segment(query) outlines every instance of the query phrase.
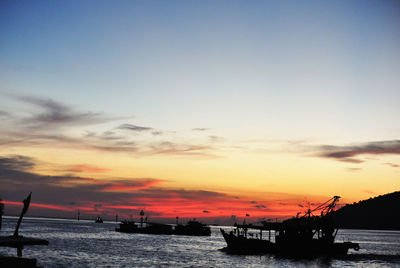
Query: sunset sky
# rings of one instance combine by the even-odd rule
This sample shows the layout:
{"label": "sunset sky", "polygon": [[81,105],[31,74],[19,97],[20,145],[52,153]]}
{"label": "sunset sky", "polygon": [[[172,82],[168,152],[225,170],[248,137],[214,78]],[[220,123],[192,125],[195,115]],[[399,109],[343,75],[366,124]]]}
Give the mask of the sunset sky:
{"label": "sunset sky", "polygon": [[75,217],[79,208],[82,217],[93,218],[98,215],[111,219],[118,213],[121,218],[137,215],[142,208],[151,218],[202,218],[206,221],[221,222],[250,215],[253,219],[292,216],[310,206],[340,194],[342,204],[400,190],[400,1],[8,1],[0,1],[0,198],[4,200],[6,215],[18,214],[23,200],[32,190],[31,216]]}

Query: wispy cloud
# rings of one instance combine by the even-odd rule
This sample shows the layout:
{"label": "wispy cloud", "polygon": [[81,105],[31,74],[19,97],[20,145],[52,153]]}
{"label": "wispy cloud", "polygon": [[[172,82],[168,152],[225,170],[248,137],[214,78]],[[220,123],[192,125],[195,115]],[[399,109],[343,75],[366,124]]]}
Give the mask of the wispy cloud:
{"label": "wispy cloud", "polygon": [[223,142],[225,139],[223,137],[211,135],[210,134],[209,139],[210,141],[215,143],[219,142]]}
{"label": "wispy cloud", "polygon": [[154,143],[149,146],[150,150],[146,153],[151,154],[161,154],[159,155],[167,154],[188,155],[199,156],[208,157],[206,158],[213,157],[218,157],[210,152],[214,149],[212,146],[201,145],[183,144],[173,143],[175,142],[163,141],[165,142]]}
{"label": "wispy cloud", "polygon": [[7,112],[0,110],[0,117],[7,117],[11,115]]}
{"label": "wispy cloud", "polygon": [[121,180],[113,181],[112,185],[105,186],[102,190],[105,191],[114,191],[123,192],[135,190],[147,189],[165,182],[166,181],[155,179],[143,179],[139,181]]}
{"label": "wispy cloud", "polygon": [[[42,148],[48,146],[52,148],[63,148],[79,150],[87,150],[111,152],[131,154],[137,156],[162,155],[176,155],[209,158],[216,158],[214,152],[215,148],[209,145],[205,146],[183,138],[178,142],[175,136],[174,142],[169,140],[170,136],[162,134],[169,133],[173,133],[171,131],[165,132],[151,127],[141,126],[130,124],[120,124],[116,127],[105,131],[81,130],[82,136],[76,134],[80,132],[78,127],[90,127],[90,126],[115,120],[117,121],[123,118],[110,118],[100,113],[86,112],[80,112],[59,102],[50,99],[28,96],[17,96],[11,95],[12,99],[32,105],[34,109],[28,109],[30,115],[26,115],[16,112],[16,116],[12,116],[7,112],[0,113],[11,120],[3,121],[3,126],[0,130],[0,145],[10,147],[28,147],[39,146]],[[147,136],[139,140],[128,133],[144,133],[149,132],[154,138]],[[74,132],[64,131],[68,127],[73,127]]]}
{"label": "wispy cloud", "polygon": [[114,119],[104,117],[101,113],[85,112],[78,112],[69,107],[51,99],[47,99],[30,96],[15,96],[15,99],[32,105],[41,110],[40,112],[36,113],[29,117],[22,119],[25,126],[37,128],[52,128],[58,126],[84,125],[97,124],[109,121]]}
{"label": "wispy cloud", "polygon": [[399,164],[391,163],[384,163],[385,165],[395,168],[399,168],[400,166]]}
{"label": "wispy cloud", "polygon": [[362,191],[368,194],[374,195],[378,194],[374,191],[369,189],[365,189]]}
{"label": "wispy cloud", "polygon": [[346,169],[351,172],[356,172],[362,170],[362,168],[351,167],[349,167],[347,168]]}
{"label": "wispy cloud", "polygon": [[354,163],[361,163],[365,161],[356,157],[363,155],[377,155],[396,154],[400,154],[400,140],[390,140],[388,141],[379,141],[363,143],[358,145],[348,146],[341,146],[325,145],[316,147],[317,151],[318,151],[317,156],[325,158],[332,159],[345,162]]}
{"label": "wispy cloud", "polygon": [[163,135],[165,133],[161,131],[153,131],[152,134],[156,136],[161,135]]}
{"label": "wispy cloud", "polygon": [[118,129],[130,130],[131,131],[140,132],[153,130],[153,128],[151,127],[146,127],[140,126],[129,124],[123,124],[119,126],[118,125]]}
{"label": "wispy cloud", "polygon": [[33,159],[29,157],[18,155],[12,155],[14,156],[4,157],[0,158],[0,167],[1,169],[10,170],[25,170],[30,169],[34,166]]}
{"label": "wispy cloud", "polygon": [[193,128],[192,131],[206,131],[210,130],[210,128]]}
{"label": "wispy cloud", "polygon": [[68,170],[69,171],[76,172],[80,172],[97,173],[101,173],[110,171],[110,169],[106,168],[97,167],[97,166],[82,164],[78,164],[80,165],[75,165],[70,167]]}

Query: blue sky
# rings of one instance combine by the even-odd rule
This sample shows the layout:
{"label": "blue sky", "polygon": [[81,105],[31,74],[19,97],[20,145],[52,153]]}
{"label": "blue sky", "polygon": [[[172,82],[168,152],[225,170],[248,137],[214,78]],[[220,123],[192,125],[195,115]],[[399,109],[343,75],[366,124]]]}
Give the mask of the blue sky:
{"label": "blue sky", "polygon": [[[2,73],[2,91],[30,93],[66,100],[70,103],[96,110],[111,110],[118,114],[150,116],[150,120],[158,120],[160,111],[183,122],[187,118],[180,118],[180,114],[191,114],[203,124],[210,122],[213,126],[224,124],[220,121],[213,122],[212,116],[231,123],[229,117],[259,121],[273,114],[290,125],[294,114],[300,115],[299,120],[305,121],[318,111],[322,117],[311,122],[316,125],[324,120],[346,121],[349,116],[351,121],[366,117],[376,124],[399,112],[395,100],[400,98],[398,73],[400,63],[399,4],[395,1],[345,1],[333,2],[219,1],[125,1],[115,3],[107,1],[35,2],[2,1],[2,12],[0,53]],[[350,127],[351,122],[345,122],[345,127]],[[171,112],[177,108],[180,112]]]}

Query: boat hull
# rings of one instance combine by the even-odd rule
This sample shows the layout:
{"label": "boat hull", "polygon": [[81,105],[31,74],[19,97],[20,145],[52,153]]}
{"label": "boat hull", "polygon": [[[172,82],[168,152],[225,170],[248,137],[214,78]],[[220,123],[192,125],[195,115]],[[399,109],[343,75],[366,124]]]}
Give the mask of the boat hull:
{"label": "boat hull", "polygon": [[356,243],[347,242],[339,243],[330,243],[316,239],[313,239],[307,242],[298,242],[294,241],[279,243],[274,243],[266,240],[250,238],[233,234],[232,232],[228,233],[221,229],[221,232],[227,244],[227,251],[231,253],[240,254],[262,254],[269,253],[284,257],[303,258],[307,258],[321,256],[343,256],[347,254],[349,249],[359,250],[359,245]]}
{"label": "boat hull", "polygon": [[222,234],[224,238],[227,243],[227,251],[231,253],[240,254],[256,254],[271,253],[273,250],[274,244],[266,240],[247,238],[243,236],[236,236],[231,232],[227,233],[222,229],[220,229]]}

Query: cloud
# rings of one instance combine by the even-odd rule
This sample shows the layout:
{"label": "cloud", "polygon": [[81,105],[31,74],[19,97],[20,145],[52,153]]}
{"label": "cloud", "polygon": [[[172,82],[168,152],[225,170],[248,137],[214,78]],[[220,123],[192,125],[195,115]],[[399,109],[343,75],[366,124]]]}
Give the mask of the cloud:
{"label": "cloud", "polygon": [[362,168],[349,167],[345,169],[349,170],[348,171],[354,172],[362,170]]}
{"label": "cloud", "polygon": [[33,168],[34,164],[32,158],[24,156],[19,155],[15,155],[13,156],[0,158],[0,170],[25,170]]}
{"label": "cloud", "polygon": [[209,136],[210,141],[213,142],[220,142],[224,141],[224,138],[219,136]]}
{"label": "cloud", "polygon": [[100,113],[86,112],[76,112],[71,108],[67,106],[55,101],[51,99],[46,99],[37,97],[27,96],[15,96],[15,99],[35,106],[42,110],[41,112],[34,114],[28,118],[24,118],[22,122],[28,127],[41,128],[53,128],[57,126],[82,125],[97,124],[106,122],[113,119],[103,117]]}
{"label": "cloud", "polygon": [[[136,178],[121,180],[100,180],[92,178],[86,178],[75,176],[54,176],[42,175],[30,172],[27,167],[33,168],[35,165],[33,158],[28,158],[21,156],[14,156],[12,157],[0,157],[0,183],[2,186],[1,191],[4,199],[13,200],[15,194],[21,192],[31,191],[35,193],[37,202],[42,203],[49,203],[59,205],[67,205],[71,202],[76,202],[80,200],[103,202],[109,202],[113,203],[117,199],[124,200],[133,197],[129,190],[149,188],[156,184],[160,184],[163,180],[155,179],[146,179]],[[125,189],[117,191],[117,188],[123,188],[125,185]]]}
{"label": "cloud", "polygon": [[193,203],[198,203],[197,211],[202,211],[201,206],[213,204],[216,202],[228,202],[234,198],[226,194],[212,191],[200,190],[172,189],[159,188],[158,186],[167,180],[148,178],[113,179],[103,180],[68,175],[62,176],[55,176],[43,175],[30,172],[30,168],[36,167],[34,159],[22,156],[12,156],[10,157],[0,157],[0,194],[4,200],[15,202],[17,197],[25,196],[27,192],[32,191],[34,195],[34,203],[43,205],[39,208],[45,208],[46,205],[70,211],[74,208],[90,211],[95,207],[99,210],[102,203],[102,210],[113,208],[116,209],[136,209],[146,207],[154,207],[153,212],[156,213],[167,214],[163,210],[167,206],[170,214],[173,206],[185,211],[187,205],[191,210]]}
{"label": "cloud", "polygon": [[149,146],[150,150],[146,153],[151,154],[168,154],[189,155],[193,155],[209,157],[216,157],[216,156],[206,152],[213,149],[213,147],[209,146],[202,145],[180,144],[167,141],[163,141],[165,142],[154,143]]}
{"label": "cloud", "polygon": [[203,209],[203,213],[212,213],[210,211],[204,210]]}
{"label": "cloud", "polygon": [[257,204],[259,202],[255,201],[250,201],[250,204]]}
{"label": "cloud", "polygon": [[399,164],[389,163],[383,163],[386,165],[391,167],[396,168],[400,167],[400,165]]}
{"label": "cloud", "polygon": [[[48,209],[61,210],[69,211],[73,211],[74,210],[70,207],[66,206],[48,205],[49,204],[40,204],[31,202],[29,206],[31,207],[35,207]],[[22,206],[22,202],[6,201],[2,201],[2,203],[10,205],[13,205]]]}
{"label": "cloud", "polygon": [[72,166],[67,170],[69,171],[76,172],[80,172],[97,173],[101,173],[110,171],[111,170],[107,168],[103,168],[95,166],[90,165],[80,164],[81,165],[76,165]]}
{"label": "cloud", "polygon": [[[108,215],[111,219],[117,212],[120,216],[136,214],[143,208],[150,215],[160,217],[175,218],[176,216],[183,217],[201,217],[203,211],[207,211],[219,217],[225,217],[235,214],[239,214],[248,209],[252,209],[251,217],[265,217],[265,213],[272,215],[291,215],[298,210],[297,205],[302,197],[288,194],[276,193],[265,193],[271,200],[261,200],[256,204],[249,198],[243,197],[239,199],[234,195],[217,191],[169,188],[163,187],[166,180],[154,178],[105,178],[101,179],[69,175],[59,176],[33,173],[31,170],[36,167],[35,159],[19,155],[14,156],[0,157],[0,196],[8,202],[14,202],[7,209],[14,207],[14,215],[20,212],[20,207],[15,206],[31,191],[33,192],[32,204],[39,204],[30,211],[38,216],[48,216],[75,217],[78,209],[87,215]],[[283,207],[279,204],[281,198],[287,199],[290,205]],[[253,208],[249,208],[249,204],[255,204]],[[317,201],[321,201],[319,197]]]}
{"label": "cloud", "polygon": [[[129,124],[121,124],[117,127],[110,130],[100,131],[86,130],[79,130],[84,134],[79,136],[77,127],[103,123],[114,120],[120,120],[123,118],[112,118],[104,116],[100,113],[86,112],[80,112],[66,105],[51,99],[28,96],[24,96],[6,95],[21,102],[27,103],[34,107],[27,111],[31,115],[25,115],[19,111],[15,112],[15,118],[2,110],[0,116],[8,116],[10,120],[4,121],[3,126],[0,130],[0,145],[11,147],[37,147],[44,148],[44,147],[94,151],[114,152],[130,154],[135,156],[164,155],[174,155],[189,156],[205,158],[212,158],[219,157],[212,152],[217,148],[208,145],[198,144],[181,140],[180,142],[167,140],[162,141],[147,139],[134,141],[131,136],[126,132],[148,132],[155,137],[167,133],[150,127],[140,126]],[[74,127],[75,131],[71,133],[63,130],[68,127]],[[127,130],[123,132],[119,130]]]}
{"label": "cloud", "polygon": [[143,179],[139,181],[121,180],[114,181],[113,180],[112,185],[105,186],[102,190],[103,191],[114,191],[123,192],[142,189],[147,189],[160,184],[165,181],[156,179],[151,179],[143,180]]}
{"label": "cloud", "polygon": [[210,128],[193,128],[192,131],[206,131],[210,130]]}
{"label": "cloud", "polygon": [[153,130],[153,128],[149,127],[145,127],[129,124],[123,124],[119,126],[118,125],[117,129],[123,129],[137,132],[141,132]]}
{"label": "cloud", "polygon": [[0,110],[0,117],[7,117],[11,115],[7,112]]}
{"label": "cloud", "polygon": [[365,189],[362,191],[368,194],[376,195],[377,193],[375,191],[367,189]]}
{"label": "cloud", "polygon": [[318,152],[317,156],[325,158],[334,159],[340,161],[352,163],[361,163],[365,161],[355,158],[356,157],[362,155],[377,155],[396,154],[400,154],[400,140],[390,140],[388,141],[379,141],[363,143],[358,145],[350,146],[336,146],[328,145],[318,146]]}

